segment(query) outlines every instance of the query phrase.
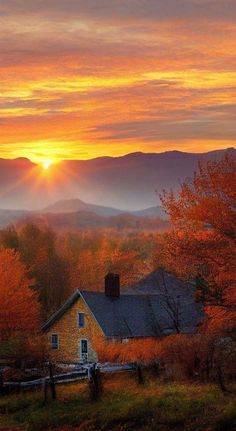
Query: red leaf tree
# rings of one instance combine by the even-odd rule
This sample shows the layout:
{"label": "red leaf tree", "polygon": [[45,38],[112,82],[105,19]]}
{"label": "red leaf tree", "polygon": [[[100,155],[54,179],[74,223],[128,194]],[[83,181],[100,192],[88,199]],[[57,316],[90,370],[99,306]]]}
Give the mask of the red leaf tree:
{"label": "red leaf tree", "polygon": [[32,290],[33,280],[30,280],[27,276],[27,270],[25,266],[21,261],[18,253],[9,249],[0,252],[0,341],[5,341],[12,337],[26,336],[36,332],[39,327],[39,308],[36,293]]}
{"label": "red leaf tree", "polygon": [[236,161],[234,157],[226,156],[221,161],[209,162],[205,165],[199,164],[199,169],[192,181],[187,181],[182,185],[178,196],[171,192],[164,192],[161,197],[163,206],[170,217],[173,229],[169,232],[160,237],[158,249],[155,258],[155,264],[160,265],[184,278],[196,278],[198,290],[201,297],[208,306],[208,312],[212,312],[215,321],[219,320],[230,321],[231,325],[236,319],[236,195]]}

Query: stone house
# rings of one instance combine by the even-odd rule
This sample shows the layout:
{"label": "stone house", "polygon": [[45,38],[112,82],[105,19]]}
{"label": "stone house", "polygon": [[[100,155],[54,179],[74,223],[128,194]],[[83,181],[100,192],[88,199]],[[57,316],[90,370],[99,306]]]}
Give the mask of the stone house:
{"label": "stone house", "polygon": [[[112,341],[127,342],[131,339],[142,339],[152,337],[159,337],[179,332],[190,333],[195,331],[203,316],[201,304],[195,302],[191,288],[175,281],[175,290],[172,285],[174,278],[167,273],[168,287],[162,277],[158,279],[157,288],[153,293],[154,278],[149,276],[142,281],[145,288],[145,294],[140,289],[140,282],[136,287],[134,286],[121,294],[119,276],[115,274],[108,274],[105,278],[105,291],[101,292],[77,290],[57,312],[52,315],[42,328],[50,343],[52,357],[55,362],[72,363],[96,361],[96,353],[93,341],[100,338]],[[147,280],[151,280],[152,292],[148,290]]]}

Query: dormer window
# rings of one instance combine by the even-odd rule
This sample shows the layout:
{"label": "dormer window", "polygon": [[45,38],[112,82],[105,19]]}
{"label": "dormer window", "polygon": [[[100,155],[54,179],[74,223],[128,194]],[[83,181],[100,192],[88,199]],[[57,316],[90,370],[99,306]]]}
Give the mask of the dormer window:
{"label": "dormer window", "polygon": [[85,317],[84,313],[80,312],[79,311],[77,318],[78,327],[81,328],[83,328],[85,325]]}

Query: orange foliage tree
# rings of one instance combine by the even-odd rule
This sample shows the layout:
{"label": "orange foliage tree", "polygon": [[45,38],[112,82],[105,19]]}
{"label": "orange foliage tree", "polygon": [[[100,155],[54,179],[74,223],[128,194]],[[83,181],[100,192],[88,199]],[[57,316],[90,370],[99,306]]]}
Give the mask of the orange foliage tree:
{"label": "orange foliage tree", "polygon": [[158,248],[155,257],[155,264],[160,265],[184,278],[195,278],[197,282],[198,293],[208,306],[208,311],[219,320],[219,315],[225,322],[230,316],[231,322],[236,319],[236,195],[236,158],[225,156],[221,161],[209,162],[205,165],[199,164],[199,168],[192,181],[187,181],[181,186],[181,190],[177,196],[172,192],[164,192],[161,198],[164,209],[169,215],[172,223],[173,229],[159,237]]}
{"label": "orange foliage tree", "polygon": [[155,243],[152,235],[139,234],[123,236],[115,231],[109,231],[104,230],[100,231],[93,231],[66,233],[58,238],[58,249],[60,254],[67,263],[70,280],[71,292],[78,288],[90,290],[104,290],[104,276],[109,272],[114,272],[120,274],[122,286],[127,286],[136,282],[151,270],[151,255]]}
{"label": "orange foliage tree", "polygon": [[3,342],[12,337],[24,336],[24,337],[35,332],[39,327],[39,308],[36,295],[32,289],[33,281],[29,279],[28,280],[26,267],[20,260],[19,254],[13,250],[7,249],[0,252],[0,341]]}
{"label": "orange foliage tree", "polygon": [[73,291],[79,288],[87,290],[104,290],[104,277],[108,271],[120,273],[122,286],[127,286],[136,282],[152,270],[151,263],[151,258],[155,243],[155,236],[152,232],[120,231],[113,229],[102,229],[76,230],[65,232],[54,232],[49,227],[28,221],[30,222],[18,225],[17,230],[12,226],[0,230],[0,248],[18,250],[22,261],[27,267],[29,272],[29,276],[35,280],[35,290],[37,291],[42,313],[45,318],[57,309]]}

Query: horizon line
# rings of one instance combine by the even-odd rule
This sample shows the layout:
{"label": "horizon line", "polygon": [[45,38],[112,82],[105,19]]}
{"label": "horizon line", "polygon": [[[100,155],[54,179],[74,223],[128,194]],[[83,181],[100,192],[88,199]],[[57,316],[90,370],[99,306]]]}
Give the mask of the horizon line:
{"label": "horizon line", "polygon": [[216,152],[220,152],[230,150],[235,150],[236,152],[236,147],[232,146],[231,147],[227,147],[219,149],[215,149],[206,151],[189,151],[175,150],[177,149],[157,152],[136,151],[115,156],[111,155],[104,155],[83,159],[78,158],[62,159],[53,160],[53,158],[46,157],[41,161],[35,162],[29,157],[20,156],[11,158],[11,157],[6,158],[4,157],[0,157],[0,160],[11,161],[23,160],[28,161],[35,165],[42,165],[46,161],[51,161],[52,164],[55,165],[59,163],[79,161],[84,162],[94,160],[105,159],[115,159],[122,158],[133,155],[159,155],[172,153],[191,154],[197,155],[208,154]]}

